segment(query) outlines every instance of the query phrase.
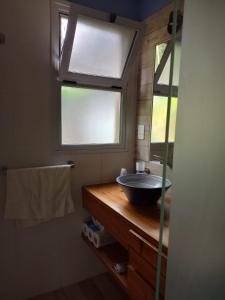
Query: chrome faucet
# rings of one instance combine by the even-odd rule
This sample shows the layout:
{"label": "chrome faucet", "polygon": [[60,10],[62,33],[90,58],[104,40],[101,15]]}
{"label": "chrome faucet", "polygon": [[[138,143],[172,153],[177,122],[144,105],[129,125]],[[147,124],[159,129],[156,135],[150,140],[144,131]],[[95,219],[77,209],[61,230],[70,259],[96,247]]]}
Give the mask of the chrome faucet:
{"label": "chrome faucet", "polygon": [[144,173],[148,175],[152,174],[151,173],[150,168],[145,168]]}
{"label": "chrome faucet", "polygon": [[[153,159],[160,162],[160,164],[163,164],[164,162],[163,157],[162,157],[158,155],[153,155]],[[167,161],[166,165],[167,164],[171,169],[172,167],[172,163],[171,163]]]}

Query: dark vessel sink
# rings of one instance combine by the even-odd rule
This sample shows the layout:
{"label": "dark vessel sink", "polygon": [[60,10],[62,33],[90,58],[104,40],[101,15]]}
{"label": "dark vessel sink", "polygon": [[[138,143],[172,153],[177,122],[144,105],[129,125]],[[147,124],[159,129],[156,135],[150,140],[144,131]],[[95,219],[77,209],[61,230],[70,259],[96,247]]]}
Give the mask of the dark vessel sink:
{"label": "dark vessel sink", "polygon": [[[129,174],[121,176],[120,176],[116,178],[117,184],[118,182],[121,186],[127,197],[130,202],[136,205],[153,205],[157,202],[161,195],[162,189],[162,177],[154,175],[140,174]],[[172,184],[170,180],[166,179],[166,191]]]}

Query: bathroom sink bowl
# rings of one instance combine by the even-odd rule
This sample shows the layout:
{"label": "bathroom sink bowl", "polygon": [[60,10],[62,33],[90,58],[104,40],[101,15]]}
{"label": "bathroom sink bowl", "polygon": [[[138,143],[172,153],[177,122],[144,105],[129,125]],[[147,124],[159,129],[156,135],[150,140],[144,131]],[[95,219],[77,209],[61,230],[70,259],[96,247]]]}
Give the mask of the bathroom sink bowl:
{"label": "bathroom sink bowl", "polygon": [[[117,183],[119,183],[126,195],[128,199],[132,204],[139,205],[153,205],[157,202],[161,195],[162,189],[162,177],[154,175],[140,174],[129,174],[121,176],[120,176],[116,178]],[[173,184],[169,181],[171,180],[166,179],[166,190]]]}

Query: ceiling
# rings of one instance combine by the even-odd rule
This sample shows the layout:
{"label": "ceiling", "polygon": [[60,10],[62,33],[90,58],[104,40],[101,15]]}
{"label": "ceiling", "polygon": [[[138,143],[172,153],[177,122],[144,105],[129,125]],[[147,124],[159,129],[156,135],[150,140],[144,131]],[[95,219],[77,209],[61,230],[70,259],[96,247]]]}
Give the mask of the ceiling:
{"label": "ceiling", "polygon": [[87,6],[93,8],[109,12],[115,13],[121,16],[140,21],[144,20],[147,17],[151,15],[155,12],[159,10],[173,1],[174,0],[69,0],[75,3]]}

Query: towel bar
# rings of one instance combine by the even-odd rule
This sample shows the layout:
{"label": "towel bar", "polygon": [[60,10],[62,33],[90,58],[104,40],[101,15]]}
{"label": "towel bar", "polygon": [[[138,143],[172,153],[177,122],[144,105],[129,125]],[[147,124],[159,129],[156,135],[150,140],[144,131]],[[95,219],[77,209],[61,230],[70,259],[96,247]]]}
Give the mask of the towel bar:
{"label": "towel bar", "polygon": [[[66,164],[70,165],[71,168],[74,168],[75,164],[73,161],[67,161]],[[6,166],[2,166],[1,170],[5,175],[6,172],[9,168]],[[41,166],[29,167],[25,167],[28,168],[43,167],[47,167],[50,165],[46,166]],[[60,163],[59,165],[61,165]],[[55,166],[57,166],[56,164]]]}

